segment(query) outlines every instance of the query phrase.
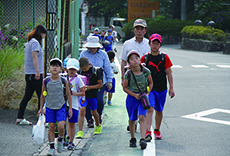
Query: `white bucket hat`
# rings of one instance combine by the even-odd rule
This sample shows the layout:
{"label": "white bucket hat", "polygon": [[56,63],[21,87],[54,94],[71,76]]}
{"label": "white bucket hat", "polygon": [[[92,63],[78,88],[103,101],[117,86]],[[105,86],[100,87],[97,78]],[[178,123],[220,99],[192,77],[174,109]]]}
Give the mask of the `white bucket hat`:
{"label": "white bucket hat", "polygon": [[67,66],[67,69],[71,69],[72,68],[76,70],[79,70],[79,61],[77,59],[73,58],[72,58],[68,60],[67,64],[66,68]]}
{"label": "white bucket hat", "polygon": [[82,47],[91,48],[102,48],[103,47],[99,42],[99,38],[96,36],[88,36],[87,39],[87,43]]}

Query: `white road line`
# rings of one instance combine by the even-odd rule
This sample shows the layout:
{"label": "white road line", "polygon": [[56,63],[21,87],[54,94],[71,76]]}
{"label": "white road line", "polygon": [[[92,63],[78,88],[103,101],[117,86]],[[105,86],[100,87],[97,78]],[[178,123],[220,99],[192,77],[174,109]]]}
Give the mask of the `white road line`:
{"label": "white road line", "polygon": [[151,128],[152,134],[152,138],[151,142],[149,142],[147,143],[147,147],[144,151],[143,149],[143,156],[156,156],[155,145],[155,137],[153,131],[154,133],[152,126]]}
{"label": "white road line", "polygon": [[210,68],[208,66],[204,65],[191,65],[192,67],[197,68]]}
{"label": "white road line", "polygon": [[213,119],[205,117],[203,116],[205,116],[216,113],[226,113],[230,114],[230,110],[223,109],[219,109],[215,108],[213,109],[212,109],[196,113],[188,115],[181,116],[181,117],[191,119],[203,121],[209,122],[222,124],[226,125],[230,125],[230,121],[226,121],[222,120]]}
{"label": "white road line", "polygon": [[178,65],[173,65],[172,68],[184,68],[182,66]]}
{"label": "white road line", "polygon": [[217,67],[224,68],[230,68],[230,65],[216,65]]}

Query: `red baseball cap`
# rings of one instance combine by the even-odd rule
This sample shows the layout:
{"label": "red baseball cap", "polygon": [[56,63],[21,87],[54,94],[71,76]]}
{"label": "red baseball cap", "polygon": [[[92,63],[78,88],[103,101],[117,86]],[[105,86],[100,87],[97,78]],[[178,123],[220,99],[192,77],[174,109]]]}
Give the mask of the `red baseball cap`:
{"label": "red baseball cap", "polygon": [[157,40],[161,43],[162,43],[162,39],[161,35],[157,34],[152,34],[150,38],[148,39],[151,41]]}

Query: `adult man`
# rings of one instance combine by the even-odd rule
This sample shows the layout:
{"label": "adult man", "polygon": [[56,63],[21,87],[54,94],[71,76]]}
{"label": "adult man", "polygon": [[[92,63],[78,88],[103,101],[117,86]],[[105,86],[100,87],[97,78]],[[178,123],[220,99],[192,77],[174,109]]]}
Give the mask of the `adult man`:
{"label": "adult man", "polygon": [[141,19],[136,19],[138,20],[135,20],[133,29],[134,31],[135,36],[132,38],[124,42],[122,50],[120,57],[122,59],[121,64],[121,70],[122,78],[121,76],[122,82],[123,85],[124,71],[124,66],[126,66],[127,62],[127,54],[132,50],[133,50],[137,51],[140,55],[141,58],[145,53],[151,52],[150,51],[150,47],[148,43],[148,39],[144,38],[145,33],[146,35],[147,29],[147,25],[145,20]]}

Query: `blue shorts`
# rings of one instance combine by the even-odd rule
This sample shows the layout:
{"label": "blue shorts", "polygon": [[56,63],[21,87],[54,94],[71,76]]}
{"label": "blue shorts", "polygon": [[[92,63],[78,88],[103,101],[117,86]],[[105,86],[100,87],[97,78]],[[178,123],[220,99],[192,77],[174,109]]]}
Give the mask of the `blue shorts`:
{"label": "blue shorts", "polygon": [[115,93],[115,78],[113,78],[112,81],[112,87],[109,91],[107,87],[105,87],[105,91],[112,93]]}
{"label": "blue shorts", "polygon": [[86,109],[87,105],[88,104],[89,104],[90,110],[96,110],[97,108],[97,98],[86,98],[85,102],[82,104],[81,102],[81,107],[85,107]]}
{"label": "blue shorts", "polygon": [[46,122],[51,123],[56,123],[56,121],[58,122],[62,121],[66,121],[67,113],[65,109],[65,103],[60,109],[56,110],[51,109],[46,107],[46,113],[45,118],[46,116]]}
{"label": "blue shorts", "polygon": [[[130,95],[127,95],[126,102],[126,107],[129,117],[130,120],[134,121],[138,119],[138,117],[139,116],[142,115],[146,116],[147,110],[144,110],[143,106],[142,105],[141,100],[138,100],[134,97]],[[137,113],[138,115],[137,117]]]}
{"label": "blue shorts", "polygon": [[149,100],[151,108],[152,107],[154,107],[155,110],[160,112],[163,111],[164,105],[165,105],[167,90],[163,91],[151,91],[149,95]]}
{"label": "blue shorts", "polygon": [[[68,117],[68,122],[75,123],[79,122],[78,121],[78,117],[79,111],[75,109],[72,108],[72,117],[69,119]],[[69,118],[69,115],[68,116]]]}

